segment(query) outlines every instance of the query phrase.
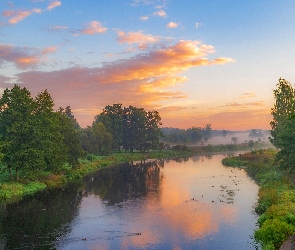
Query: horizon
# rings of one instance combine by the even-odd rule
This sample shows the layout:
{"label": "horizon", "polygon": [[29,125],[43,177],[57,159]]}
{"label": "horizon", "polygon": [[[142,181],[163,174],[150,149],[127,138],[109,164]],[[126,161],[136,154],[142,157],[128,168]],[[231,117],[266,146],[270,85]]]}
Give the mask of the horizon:
{"label": "horizon", "polygon": [[292,33],[295,22],[295,2],[291,0],[259,2],[252,0],[245,2],[222,1],[216,0],[208,2],[197,0],[188,0],[185,4],[170,0],[120,0],[79,2],[66,0],[25,0],[23,1],[2,1],[0,22],[0,93],[16,84],[27,88],[34,96],[46,89],[51,94],[56,108],[70,106],[79,124],[83,127],[90,125],[105,106],[121,102],[123,107],[131,105],[148,111],[157,110],[162,118],[163,127],[171,127],[184,129],[211,124],[213,130],[245,131],[255,128],[270,130],[271,112],[274,102],[272,92],[281,76],[295,86],[295,73],[292,67],[295,63],[295,51],[290,49],[295,45],[295,37]]}

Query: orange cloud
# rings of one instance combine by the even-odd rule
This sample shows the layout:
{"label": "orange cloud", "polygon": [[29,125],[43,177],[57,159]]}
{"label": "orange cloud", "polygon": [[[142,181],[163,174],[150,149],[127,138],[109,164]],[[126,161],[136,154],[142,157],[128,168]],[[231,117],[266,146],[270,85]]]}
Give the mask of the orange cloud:
{"label": "orange cloud", "polygon": [[159,39],[149,34],[150,35],[146,35],[141,32],[143,31],[135,32],[128,32],[127,34],[122,31],[117,31],[118,37],[118,39],[117,39],[119,43],[126,43],[130,44],[137,43],[154,43],[158,41]]}
{"label": "orange cloud", "polygon": [[169,28],[177,28],[178,26],[178,24],[174,22],[171,22],[167,24],[166,27]]}
{"label": "orange cloud", "polygon": [[51,11],[53,9],[61,5],[61,2],[59,1],[52,1],[52,3],[51,1],[46,9],[47,10]]}
{"label": "orange cloud", "polygon": [[106,32],[108,28],[103,27],[101,23],[97,21],[92,21],[88,23],[86,28],[85,28],[81,30],[77,33],[73,34],[76,35],[83,34],[88,35],[92,35],[101,33],[105,33]]}
{"label": "orange cloud", "polygon": [[[205,65],[211,65],[217,62],[204,57],[214,52],[214,46],[204,45],[197,41],[180,41],[173,45],[144,53],[139,54],[128,59],[123,59],[106,64],[101,67],[92,68],[82,67],[76,67],[50,72],[32,71],[18,74],[20,84],[25,85],[34,95],[46,88],[52,94],[57,106],[65,106],[70,105],[73,110],[79,109],[100,110],[107,105],[120,102],[124,105],[132,105],[149,109],[160,108],[163,101],[173,100],[187,98],[187,94],[177,89],[178,85],[188,80],[185,76],[177,76],[182,73],[193,67]],[[87,120],[85,112],[76,114],[76,117],[82,126],[91,124],[93,120],[93,113],[89,112]],[[55,52],[54,46],[43,50],[49,52]],[[232,61],[230,58],[223,61]]]}

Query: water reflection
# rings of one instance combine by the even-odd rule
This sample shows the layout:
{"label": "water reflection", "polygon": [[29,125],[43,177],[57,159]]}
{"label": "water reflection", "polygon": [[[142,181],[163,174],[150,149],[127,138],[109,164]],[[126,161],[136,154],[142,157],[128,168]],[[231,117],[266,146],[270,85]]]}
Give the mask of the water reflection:
{"label": "water reflection", "polygon": [[241,170],[223,167],[220,162],[223,155],[209,155],[166,161],[134,162],[110,168],[106,168],[86,177],[85,179],[62,190],[49,191],[7,207],[0,217],[0,246],[6,249],[118,249],[249,249],[250,236],[255,228],[256,216],[251,212],[257,192],[257,185]]}

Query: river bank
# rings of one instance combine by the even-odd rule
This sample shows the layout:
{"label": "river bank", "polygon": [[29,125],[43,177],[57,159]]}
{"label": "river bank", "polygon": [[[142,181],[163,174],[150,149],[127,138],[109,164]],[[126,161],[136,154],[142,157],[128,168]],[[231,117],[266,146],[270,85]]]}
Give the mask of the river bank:
{"label": "river bank", "polygon": [[9,174],[8,172],[0,174],[0,202],[14,202],[28,195],[32,195],[39,191],[49,188],[59,187],[67,183],[81,178],[88,174],[101,168],[107,167],[122,163],[136,161],[143,161],[149,159],[165,159],[183,157],[189,157],[198,154],[233,151],[244,150],[252,150],[265,147],[266,143],[260,142],[262,143],[256,143],[250,147],[248,143],[236,144],[225,144],[215,145],[197,146],[177,145],[168,150],[152,151],[144,153],[137,152],[131,153],[114,153],[105,156],[89,155],[85,158],[79,160],[79,166],[74,169],[65,164],[59,173],[44,172],[34,173],[34,176],[30,176],[20,177],[19,181],[10,180]]}
{"label": "river bank", "polygon": [[281,169],[279,165],[275,163],[275,157],[276,151],[273,149],[268,149],[266,150],[259,150],[233,157],[230,157],[223,159],[222,163],[227,166],[231,166],[245,168],[246,172],[259,184],[259,197],[255,209],[256,213],[260,215],[259,220],[258,218],[259,229],[254,232],[254,239],[261,244],[263,250],[272,250],[279,249],[286,240],[295,233],[295,195],[294,174],[290,171]]}
{"label": "river bank", "polygon": [[84,159],[80,159],[79,166],[74,169],[70,168],[66,163],[60,173],[42,172],[30,177],[20,177],[19,181],[10,180],[9,173],[4,173],[0,175],[0,202],[14,202],[28,195],[32,195],[39,191],[49,188],[59,187],[69,182],[79,179],[88,174],[101,168],[108,167],[122,163],[136,161],[143,161],[149,159],[159,159],[168,158],[189,157],[194,153],[190,151],[161,150],[163,151],[154,151],[146,153],[141,153],[137,152],[133,153],[115,153],[105,156],[89,155]]}

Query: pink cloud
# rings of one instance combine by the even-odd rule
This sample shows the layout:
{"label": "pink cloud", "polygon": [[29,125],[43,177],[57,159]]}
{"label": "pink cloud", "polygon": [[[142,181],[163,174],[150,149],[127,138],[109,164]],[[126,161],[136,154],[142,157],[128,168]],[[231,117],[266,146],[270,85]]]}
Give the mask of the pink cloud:
{"label": "pink cloud", "polygon": [[61,6],[61,2],[59,1],[52,1],[52,3],[51,1],[46,9],[47,10],[51,11],[53,9],[59,6]]}
{"label": "pink cloud", "polygon": [[107,30],[107,28],[103,27],[101,23],[97,21],[93,21],[89,23],[88,23],[86,28],[82,29],[79,33],[88,35],[92,35],[100,33],[105,33]]}
{"label": "pink cloud", "polygon": [[[34,95],[46,88],[52,94],[57,106],[65,106],[69,105],[75,110],[79,110],[76,116],[82,126],[91,124],[93,120],[93,110],[100,110],[107,105],[120,102],[124,105],[132,105],[149,109],[162,107],[160,102],[170,100],[187,98],[186,94],[176,88],[188,78],[176,75],[184,72],[193,67],[218,63],[213,60],[211,61],[204,57],[214,52],[214,46],[203,45],[197,41],[180,41],[173,45],[152,51],[136,55],[128,59],[120,60],[105,64],[101,67],[92,68],[82,67],[75,67],[51,72],[31,71],[18,74],[19,84],[26,86]],[[54,48],[47,48],[42,51],[55,52]],[[92,110],[87,114],[84,110]],[[81,109],[84,111],[80,113]]]}
{"label": "pink cloud", "polygon": [[21,21],[28,16],[32,14],[32,12],[30,11],[19,11],[21,10],[14,12],[12,17],[9,19],[9,23],[11,24],[15,24]]}
{"label": "pink cloud", "polygon": [[24,47],[16,47],[10,44],[0,44],[0,60],[3,62],[10,62],[15,64],[18,68],[25,69],[33,67],[39,64],[42,60],[42,56],[46,54],[55,52],[57,48],[53,46],[51,47],[45,48],[44,50],[40,51],[39,49]]}
{"label": "pink cloud", "polygon": [[149,34],[147,35],[143,34],[142,31],[136,32],[128,32],[127,34],[122,31],[117,31],[118,37],[117,39],[119,43],[126,43],[130,44],[137,43],[154,43],[158,41],[159,39]]}

